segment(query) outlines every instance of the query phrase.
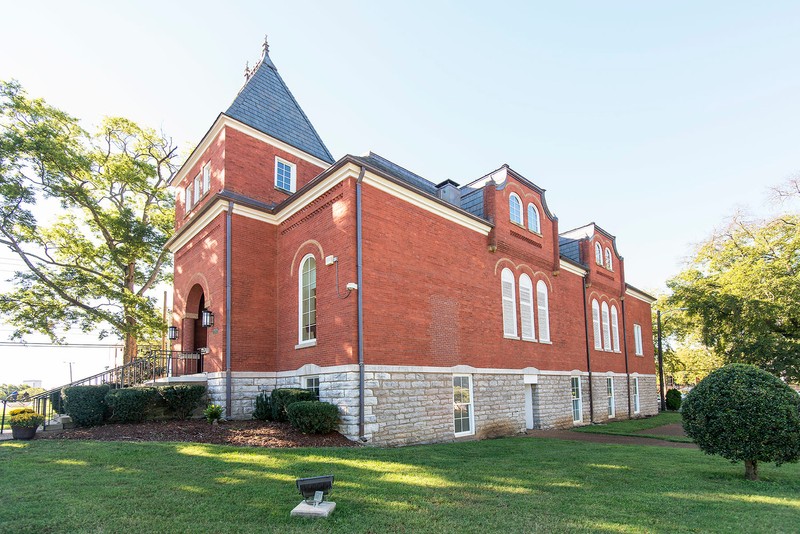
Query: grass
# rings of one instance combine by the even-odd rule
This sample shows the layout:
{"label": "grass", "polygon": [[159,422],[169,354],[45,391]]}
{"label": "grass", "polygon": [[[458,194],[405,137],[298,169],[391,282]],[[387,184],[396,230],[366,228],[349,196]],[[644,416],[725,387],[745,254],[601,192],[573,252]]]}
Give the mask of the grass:
{"label": "grass", "polygon": [[692,443],[693,439],[683,436],[667,436],[663,435],[642,433],[642,431],[662,426],[681,422],[681,414],[677,412],[663,412],[655,416],[641,419],[624,420],[605,424],[592,425],[576,428],[573,430],[579,432],[641,437],[657,439],[666,441]]}
{"label": "grass", "polygon": [[[0,532],[350,532],[573,532],[795,532],[800,510],[800,465],[762,466],[762,481],[753,483],[743,479],[744,466],[701,454],[699,450],[612,445],[523,437],[392,449],[258,449],[183,443],[121,443],[42,440],[0,443]],[[289,512],[299,501],[294,478],[334,473],[336,480],[332,497],[338,507],[329,520],[290,519]]]}

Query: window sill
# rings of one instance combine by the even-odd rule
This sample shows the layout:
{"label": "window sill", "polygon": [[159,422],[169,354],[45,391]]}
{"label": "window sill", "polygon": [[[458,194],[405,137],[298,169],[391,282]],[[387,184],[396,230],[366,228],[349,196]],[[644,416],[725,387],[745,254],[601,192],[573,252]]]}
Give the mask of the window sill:
{"label": "window sill", "polygon": [[521,339],[522,341],[535,343],[538,341],[534,338],[528,338],[522,337]]}
{"label": "window sill", "polygon": [[277,191],[282,192],[288,194],[292,194],[296,191],[293,191],[279,187],[276,184],[275,188]]}
{"label": "window sill", "polygon": [[645,355],[641,354],[635,354],[635,356],[639,357],[643,357]]}
{"label": "window sill", "polygon": [[461,438],[470,436],[474,436],[475,434],[474,430],[472,431],[458,433],[454,433],[454,438]]}
{"label": "window sill", "polygon": [[518,340],[521,339],[517,336],[513,336],[506,334],[504,334],[503,338],[508,339]]}
{"label": "window sill", "polygon": [[314,339],[312,340],[304,341],[299,343],[295,345],[295,349],[301,349],[306,348],[313,347],[317,345],[317,341],[318,340]]}
{"label": "window sill", "polygon": [[540,340],[539,343],[544,344],[551,345],[553,344],[552,341],[548,340]]}

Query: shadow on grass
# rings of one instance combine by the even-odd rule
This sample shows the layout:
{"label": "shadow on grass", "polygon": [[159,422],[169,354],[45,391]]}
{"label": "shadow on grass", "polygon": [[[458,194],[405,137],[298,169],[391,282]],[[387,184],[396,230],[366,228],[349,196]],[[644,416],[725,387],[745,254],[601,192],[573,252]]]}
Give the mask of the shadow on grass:
{"label": "shadow on grass", "polygon": [[[655,454],[647,447],[623,447],[544,439],[512,438],[486,441],[389,449],[258,449],[182,443],[34,442],[24,447],[0,443],[0,463],[3,467],[0,489],[8,499],[0,511],[0,531],[144,531],[181,532],[225,531],[230,532],[452,532],[587,530],[614,532],[665,530],[738,530],[744,519],[774,532],[794,529],[800,473],[796,465],[762,469],[766,484],[744,482],[740,466],[687,449],[666,449]],[[336,475],[332,498],[338,506],[330,520],[313,522],[289,518],[289,511],[301,500],[293,482],[296,478],[325,474]],[[42,497],[61,514],[41,514]]]}

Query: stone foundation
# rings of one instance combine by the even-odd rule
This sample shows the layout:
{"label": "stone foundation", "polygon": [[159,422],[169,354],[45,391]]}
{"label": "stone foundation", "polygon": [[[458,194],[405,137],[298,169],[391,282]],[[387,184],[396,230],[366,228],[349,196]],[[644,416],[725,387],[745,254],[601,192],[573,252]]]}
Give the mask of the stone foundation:
{"label": "stone foundation", "polygon": [[[567,428],[590,423],[589,379],[587,374],[555,373],[530,374],[523,371],[482,370],[469,368],[454,370],[394,368],[373,368],[365,372],[365,437],[368,443],[387,446],[453,441],[460,439],[479,439],[524,432],[528,428],[544,429]],[[275,388],[302,387],[306,377],[319,377],[320,400],[338,405],[341,417],[340,432],[352,440],[359,438],[358,370],[356,366],[329,368],[306,366],[295,372],[273,373],[255,373],[235,372],[232,381],[232,419],[251,419],[257,396],[263,392],[269,393]],[[592,382],[593,422],[628,419],[628,389],[625,375],[594,374]],[[453,374],[472,376],[473,431],[462,438],[454,435],[453,390]],[[632,417],[643,417],[658,414],[655,376],[639,376],[640,412]],[[225,406],[225,373],[209,373],[207,382],[209,401]],[[571,383],[572,376],[581,376],[583,420],[573,422]],[[609,419],[605,379],[610,376],[614,380],[615,418]]]}

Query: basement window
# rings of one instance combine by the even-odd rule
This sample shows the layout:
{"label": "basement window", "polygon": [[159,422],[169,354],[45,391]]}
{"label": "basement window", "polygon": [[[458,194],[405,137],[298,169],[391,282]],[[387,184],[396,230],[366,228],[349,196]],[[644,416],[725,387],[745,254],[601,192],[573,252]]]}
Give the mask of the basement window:
{"label": "basement window", "polygon": [[453,398],[454,420],[454,433],[456,437],[471,435],[475,433],[474,428],[474,419],[472,381],[471,375],[453,375]]}
{"label": "basement window", "polygon": [[305,377],[304,381],[304,385],[305,389],[312,391],[316,396],[319,401],[320,393],[320,380],[318,376],[311,376],[309,377]]}

